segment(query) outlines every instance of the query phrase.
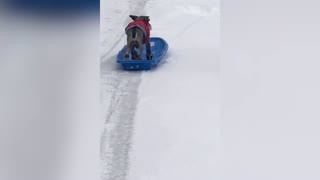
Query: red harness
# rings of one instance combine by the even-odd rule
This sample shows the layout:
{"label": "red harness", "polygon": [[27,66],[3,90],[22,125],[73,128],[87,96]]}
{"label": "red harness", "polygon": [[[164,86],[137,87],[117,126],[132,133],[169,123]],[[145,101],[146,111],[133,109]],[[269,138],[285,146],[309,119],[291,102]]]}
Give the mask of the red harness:
{"label": "red harness", "polygon": [[138,25],[144,28],[147,34],[145,41],[145,43],[149,42],[150,34],[150,24],[148,22],[144,21],[141,19],[137,19],[134,21],[129,23],[127,27],[134,26],[134,25]]}

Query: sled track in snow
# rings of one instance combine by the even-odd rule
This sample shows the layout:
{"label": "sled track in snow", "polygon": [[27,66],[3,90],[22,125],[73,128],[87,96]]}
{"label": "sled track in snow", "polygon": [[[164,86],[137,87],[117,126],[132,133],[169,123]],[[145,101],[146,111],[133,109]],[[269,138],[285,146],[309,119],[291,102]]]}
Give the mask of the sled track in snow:
{"label": "sled track in snow", "polygon": [[111,102],[108,111],[105,118],[105,125],[103,133],[101,139],[101,158],[103,171],[102,178],[104,180],[125,180],[127,175],[128,170],[129,152],[131,144],[131,138],[133,131],[134,117],[136,108],[138,89],[141,79],[139,73],[114,72],[110,74],[105,74],[103,78],[109,79],[108,83],[105,85],[109,87],[109,91]]}
{"label": "sled track in snow", "polygon": [[[131,139],[133,132],[135,113],[137,104],[138,90],[141,80],[141,72],[126,72],[117,68],[116,55],[120,49],[117,49],[125,36],[123,27],[125,27],[127,16],[119,16],[120,12],[131,14],[139,14],[144,13],[144,8],[148,0],[130,0],[124,1],[108,0],[108,7],[116,7],[119,9],[114,9],[104,12],[110,12],[102,17],[105,24],[107,24],[106,29],[101,30],[104,36],[105,36],[102,42],[102,46],[106,51],[101,56],[101,101],[106,107],[102,110],[104,113],[104,128],[101,135],[100,150],[100,155],[102,171],[101,178],[103,180],[126,180],[127,178],[129,167],[129,153],[131,145]],[[113,26],[111,25],[112,23],[116,23]]]}

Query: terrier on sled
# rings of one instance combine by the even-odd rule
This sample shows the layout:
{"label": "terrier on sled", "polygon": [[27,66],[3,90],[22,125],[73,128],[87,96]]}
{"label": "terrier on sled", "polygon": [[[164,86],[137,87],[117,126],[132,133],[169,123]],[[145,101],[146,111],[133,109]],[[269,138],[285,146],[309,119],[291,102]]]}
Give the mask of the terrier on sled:
{"label": "terrier on sled", "polygon": [[[131,59],[136,60],[140,60],[142,59],[143,45],[146,44],[146,59],[151,60],[153,56],[151,51],[150,42],[149,42],[151,26],[149,23],[150,19],[149,16],[140,16],[130,15],[130,17],[133,21],[129,23],[127,27],[126,26],[125,31],[127,35],[127,45],[125,55],[125,59],[129,59],[129,53],[131,53]],[[139,50],[138,52],[134,49],[136,48]]]}

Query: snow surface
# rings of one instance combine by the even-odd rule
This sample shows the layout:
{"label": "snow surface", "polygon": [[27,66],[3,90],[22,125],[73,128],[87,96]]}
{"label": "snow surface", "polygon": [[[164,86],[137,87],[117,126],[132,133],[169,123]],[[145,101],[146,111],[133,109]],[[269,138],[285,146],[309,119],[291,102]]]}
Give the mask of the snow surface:
{"label": "snow surface", "polygon": [[[194,1],[170,0],[138,1],[117,1],[107,0],[102,5],[102,67],[102,112],[105,122],[102,138],[101,156],[103,168],[102,178],[106,180],[175,180],[179,179],[264,180],[306,180],[317,180],[320,176],[319,111],[320,93],[319,74],[319,1],[297,1],[279,0],[259,1],[255,0],[233,1],[224,1],[222,6],[221,27],[221,54],[219,58],[219,2],[206,0]],[[123,30],[129,19],[128,14],[141,14],[150,15],[153,27],[152,36],[160,36],[167,40],[170,47],[164,62],[154,70],[140,73],[123,72],[115,63],[115,55],[125,42]]]}
{"label": "snow surface", "polygon": [[[206,0],[192,1],[172,0],[152,1],[121,1],[109,0],[101,2],[101,62],[101,92],[102,116],[105,124],[102,132],[101,147],[102,179],[108,180],[125,179],[134,180],[155,179],[177,179],[192,180],[196,179],[209,180],[216,178],[219,129],[219,81],[218,77],[219,55],[219,1]],[[156,69],[145,72],[124,72],[115,62],[115,55],[125,43],[124,29],[129,19],[128,14],[150,15],[152,27],[151,36],[158,36],[164,38],[169,43],[169,50],[163,62]]]}

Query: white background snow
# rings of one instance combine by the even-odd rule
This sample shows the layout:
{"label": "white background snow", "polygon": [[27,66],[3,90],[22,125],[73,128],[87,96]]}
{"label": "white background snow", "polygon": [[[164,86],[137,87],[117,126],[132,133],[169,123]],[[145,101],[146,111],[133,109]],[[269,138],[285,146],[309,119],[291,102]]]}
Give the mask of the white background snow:
{"label": "white background snow", "polygon": [[[219,1],[204,0],[197,1],[141,0],[101,0],[101,65],[95,48],[98,44],[98,24],[86,19],[49,19],[20,16],[6,17],[1,8],[0,15],[0,84],[0,180],[79,180],[98,179],[111,180],[170,179],[273,180],[320,180],[319,168],[320,156],[319,74],[319,2],[311,0],[300,1],[276,0],[263,1],[253,0],[221,1],[221,17]],[[153,27],[152,36],[160,36],[168,41],[170,48],[164,62],[152,71],[136,73],[123,71],[115,62],[115,55],[125,43],[124,28],[129,21],[128,14],[139,14],[150,15]],[[99,102],[99,92],[101,96],[101,118],[97,117]],[[99,78],[99,65],[102,72]]]}
{"label": "white background snow", "polygon": [[[129,157],[125,160],[128,165],[123,169],[126,173],[111,178],[107,159],[102,159],[104,165],[102,178],[107,179],[231,179],[255,180],[286,179],[319,179],[319,127],[320,123],[319,106],[319,57],[317,48],[319,47],[319,22],[317,9],[319,3],[312,1],[222,1],[221,36],[219,36],[219,2],[202,0],[198,1],[129,1],[115,2],[108,0],[102,2],[102,51],[109,51],[102,54],[102,84],[107,84],[104,77],[110,70],[114,76],[124,75],[127,80],[133,76],[139,80],[139,90],[135,102],[133,123],[130,127]],[[113,57],[126,41],[121,35],[128,20],[127,14],[150,14],[153,27],[152,36],[160,36],[166,39],[170,46],[167,56],[159,67],[151,71],[138,74],[124,73],[115,65]],[[102,98],[106,93],[102,88]],[[221,57],[218,49],[221,45]],[[107,47],[116,47],[114,51]],[[113,16],[118,13],[124,16]],[[111,152],[112,146],[107,146]]]}
{"label": "white background snow", "polygon": [[[155,179],[182,179],[186,180],[201,179],[211,179],[217,177],[217,162],[219,115],[219,81],[218,77],[219,57],[219,1],[206,0],[194,1],[171,0],[157,1],[109,1],[102,2],[101,10],[102,14],[101,18],[102,64],[101,68],[102,80],[102,116],[105,121],[105,128],[102,134],[102,162],[103,168],[102,179],[128,179],[132,180]],[[146,72],[125,72],[115,64],[115,55],[126,42],[126,37],[123,31],[129,20],[129,14],[142,15],[150,15],[152,28],[151,36],[158,36],[163,38],[168,42],[170,47],[167,55],[163,61],[156,69]],[[133,86],[137,90],[132,90]]]}

